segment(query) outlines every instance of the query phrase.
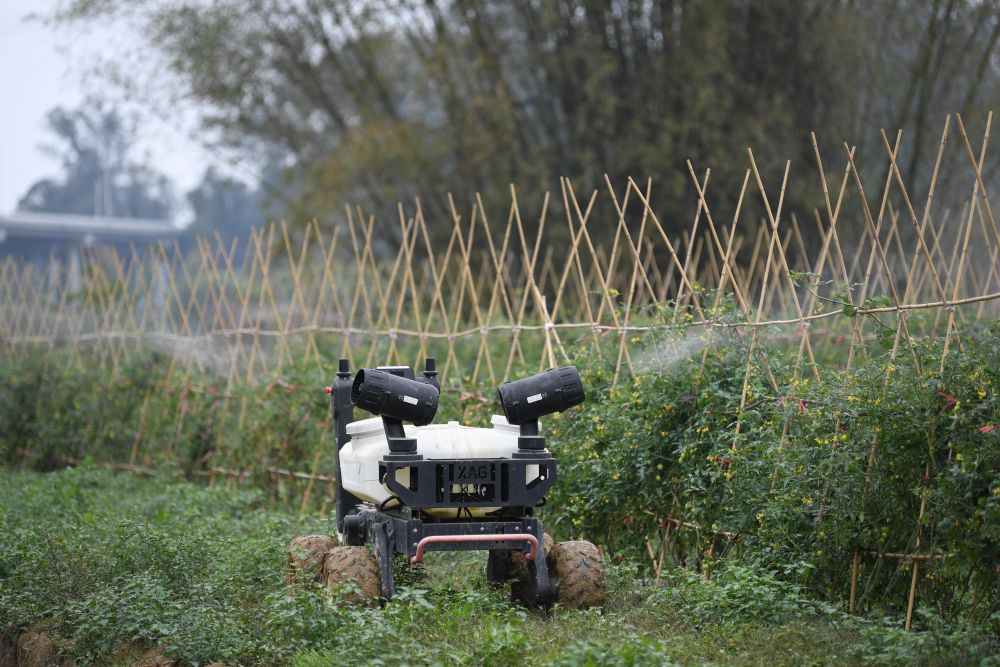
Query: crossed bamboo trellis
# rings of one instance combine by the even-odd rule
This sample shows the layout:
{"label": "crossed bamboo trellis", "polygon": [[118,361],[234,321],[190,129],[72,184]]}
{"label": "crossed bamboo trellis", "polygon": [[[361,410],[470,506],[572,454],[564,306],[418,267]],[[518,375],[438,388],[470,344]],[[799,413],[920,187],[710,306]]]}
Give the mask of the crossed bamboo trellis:
{"label": "crossed bamboo trellis", "polygon": [[[761,344],[779,332],[795,351],[794,380],[806,373],[823,383],[817,359],[839,359],[848,370],[865,351],[879,318],[895,318],[891,362],[903,353],[920,369],[913,341],[917,334],[944,336],[942,368],[963,324],[996,316],[1000,299],[1000,237],[984,171],[992,118],[990,114],[977,152],[960,116],[946,118],[922,208],[897,165],[903,134],[882,135],[884,158],[869,158],[886,172],[878,190],[856,164],[856,148],[843,143],[842,170],[829,174],[815,135],[810,136],[822,198],[810,211],[785,210],[792,163],[785,163],[781,182],[766,183],[751,149],[734,208],[720,220],[709,199],[710,172],[685,163],[697,201],[691,225],[678,233],[658,217],[652,205],[653,181],[605,182],[585,195],[565,178],[529,212],[514,186],[502,211],[489,209],[478,195],[462,206],[449,194],[446,219],[428,219],[419,200],[399,207],[390,223],[359,207],[345,206],[343,221],[331,230],[314,221],[295,231],[282,221],[254,231],[244,241],[200,238],[187,254],[173,241],[137,248],[85,248],[78,263],[53,258],[44,266],[6,257],[0,265],[0,351],[17,360],[41,346],[67,347],[74,358],[118,368],[129,353],[155,343],[171,351],[170,366],[187,376],[210,369],[226,378],[228,396],[234,383],[278,377],[293,365],[312,365],[322,374],[333,356],[349,357],[356,367],[388,362],[416,365],[427,355],[439,356],[443,385],[461,389],[506,380],[517,368],[553,366],[571,359],[570,343],[582,342],[611,355],[615,380],[636,371],[632,356],[644,333],[670,326],[702,328],[711,342],[726,344],[717,331],[738,331],[749,349],[734,436],[739,437],[752,374],[759,370],[780,394]],[[934,207],[942,167],[967,180],[967,191],[946,193],[947,201]],[[921,554],[914,553],[906,625],[911,624]],[[859,562],[868,553],[859,547],[852,562],[850,609],[856,606]],[[315,481],[330,482],[314,469],[309,473],[284,471],[308,479],[303,507]],[[878,433],[869,444],[868,477],[878,459]],[[142,434],[137,435],[128,466],[136,466]],[[810,217],[818,243],[808,243],[804,226]],[[803,276],[822,276],[829,284],[802,285]],[[889,305],[871,305],[874,295],[885,295]],[[854,286],[837,298],[833,285]],[[846,304],[858,314],[851,319],[841,316]],[[660,539],[660,564],[670,529]],[[933,316],[915,320],[917,311],[928,311]],[[790,431],[786,420],[779,449]]]}

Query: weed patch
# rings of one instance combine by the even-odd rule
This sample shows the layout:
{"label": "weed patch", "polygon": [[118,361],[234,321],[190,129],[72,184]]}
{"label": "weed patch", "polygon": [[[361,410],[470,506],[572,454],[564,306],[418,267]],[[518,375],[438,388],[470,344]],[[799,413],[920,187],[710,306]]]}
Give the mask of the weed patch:
{"label": "weed patch", "polygon": [[351,607],[316,585],[285,586],[286,546],[292,535],[330,531],[325,518],[291,516],[266,503],[261,493],[221,487],[209,488],[178,480],[150,479],[83,466],[54,473],[0,472],[0,636],[12,639],[27,631],[42,631],[62,646],[79,665],[102,664],[155,646],[182,664],[290,664],[304,666],[351,663],[362,665],[520,665],[529,660],[542,665],[941,664],[956,656],[966,664],[987,663],[998,650],[997,641],[922,610],[923,632],[905,633],[895,625],[842,614],[762,567],[734,564],[716,568],[707,579],[701,571],[671,570],[658,587],[638,578],[644,569],[634,562],[608,563],[608,603],[603,610],[538,612],[521,608],[484,582],[482,553],[436,553],[421,567],[410,570],[394,602],[381,609]]}

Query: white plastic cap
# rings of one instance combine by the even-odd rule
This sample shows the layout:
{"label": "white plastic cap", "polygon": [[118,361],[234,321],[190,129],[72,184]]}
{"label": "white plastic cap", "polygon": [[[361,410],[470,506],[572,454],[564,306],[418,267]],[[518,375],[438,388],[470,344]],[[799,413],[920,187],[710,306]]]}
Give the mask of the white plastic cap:
{"label": "white plastic cap", "polygon": [[346,433],[352,436],[359,436],[376,432],[383,432],[383,423],[381,417],[375,417],[366,419],[355,421],[346,426]]}
{"label": "white plastic cap", "polygon": [[[494,429],[507,433],[519,434],[520,430],[519,426],[509,424],[509,423],[504,415],[494,414],[491,418],[491,423]],[[541,425],[539,425],[539,432],[541,432]]]}

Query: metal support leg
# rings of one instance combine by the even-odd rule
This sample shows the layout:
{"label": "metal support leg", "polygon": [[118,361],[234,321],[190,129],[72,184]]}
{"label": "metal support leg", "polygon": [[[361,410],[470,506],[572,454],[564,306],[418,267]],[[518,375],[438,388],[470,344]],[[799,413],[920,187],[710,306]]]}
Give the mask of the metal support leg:
{"label": "metal support leg", "polygon": [[537,550],[535,559],[528,565],[536,584],[536,604],[547,608],[556,602],[556,594],[549,577],[544,547],[544,530],[542,525],[540,521],[536,525],[536,537],[540,546]]}
{"label": "metal support leg", "polygon": [[392,530],[391,523],[385,522],[374,525],[374,550],[379,566],[381,589],[381,596],[384,601],[390,601],[394,595],[394,586],[392,568],[394,550],[393,537],[389,534]]}
{"label": "metal support leg", "polygon": [[490,550],[487,562],[487,581],[491,584],[502,584],[506,582],[510,579],[509,551],[505,550]]}

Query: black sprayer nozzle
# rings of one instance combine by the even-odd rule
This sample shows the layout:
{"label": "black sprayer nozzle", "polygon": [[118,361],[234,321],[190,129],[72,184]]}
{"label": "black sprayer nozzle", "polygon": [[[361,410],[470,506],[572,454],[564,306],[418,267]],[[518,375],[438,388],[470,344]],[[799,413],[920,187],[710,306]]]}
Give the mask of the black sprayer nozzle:
{"label": "black sprayer nozzle", "polygon": [[438,373],[436,369],[436,359],[433,357],[426,357],[425,362],[424,369],[422,373],[424,381],[432,385],[440,390],[440,383],[437,377]]}

